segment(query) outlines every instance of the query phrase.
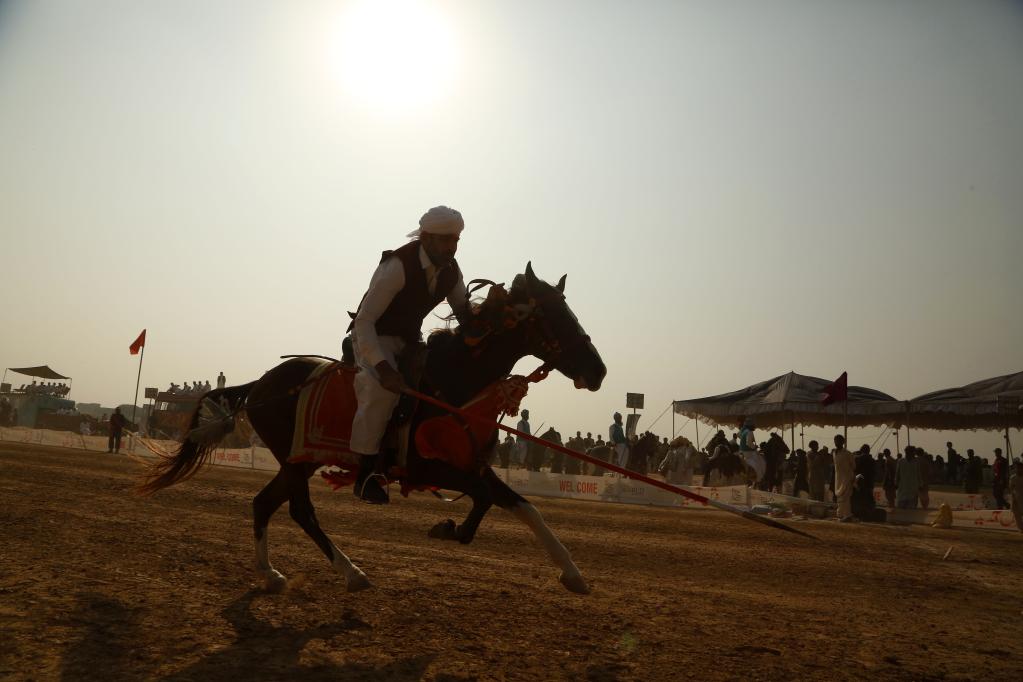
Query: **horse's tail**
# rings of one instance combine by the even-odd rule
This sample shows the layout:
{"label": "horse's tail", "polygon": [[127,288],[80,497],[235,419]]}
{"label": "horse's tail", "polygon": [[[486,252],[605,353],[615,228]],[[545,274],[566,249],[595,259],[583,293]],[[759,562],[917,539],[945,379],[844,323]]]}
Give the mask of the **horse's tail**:
{"label": "horse's tail", "polygon": [[164,457],[150,466],[144,480],[136,492],[142,495],[149,495],[193,476],[209,459],[219,442],[234,429],[235,416],[256,381],[243,385],[213,390],[203,395],[190,418],[188,429],[176,454]]}

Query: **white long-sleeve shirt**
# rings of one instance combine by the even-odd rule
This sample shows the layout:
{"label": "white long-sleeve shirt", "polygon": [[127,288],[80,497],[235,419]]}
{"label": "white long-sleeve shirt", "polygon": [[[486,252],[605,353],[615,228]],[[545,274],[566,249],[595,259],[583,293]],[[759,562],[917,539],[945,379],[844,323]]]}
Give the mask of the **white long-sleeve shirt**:
{"label": "white long-sleeve shirt", "polygon": [[[373,275],[368,289],[353,324],[353,337],[362,361],[371,368],[385,359],[375,327],[377,321],[405,285],[404,268],[400,259],[396,256],[390,256],[379,265]],[[456,314],[463,312],[466,306],[464,280],[460,271],[457,280],[448,295],[446,300]],[[419,260],[425,272],[429,290],[432,294],[435,290],[438,269],[429,258],[421,244],[419,250]]]}

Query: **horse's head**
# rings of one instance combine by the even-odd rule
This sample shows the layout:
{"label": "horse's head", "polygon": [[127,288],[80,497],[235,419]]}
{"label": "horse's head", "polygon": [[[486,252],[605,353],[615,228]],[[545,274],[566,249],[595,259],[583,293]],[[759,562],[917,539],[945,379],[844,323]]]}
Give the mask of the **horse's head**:
{"label": "horse's head", "polygon": [[606,366],[576,317],[568,305],[564,294],[567,275],[562,277],[555,287],[539,279],[533,272],[531,264],[527,263],[525,273],[516,276],[508,293],[509,307],[515,311],[519,319],[517,323],[524,325],[528,353],[537,357],[572,380],[577,388],[586,388],[592,391],[598,390],[606,374]]}

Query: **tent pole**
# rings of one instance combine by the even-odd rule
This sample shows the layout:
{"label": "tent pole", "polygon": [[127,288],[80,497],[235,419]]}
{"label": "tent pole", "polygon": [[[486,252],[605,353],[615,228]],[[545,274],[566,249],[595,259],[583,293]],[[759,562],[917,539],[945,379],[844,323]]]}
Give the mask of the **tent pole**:
{"label": "tent pole", "polygon": [[672,402],[672,436],[671,440],[674,440],[675,436],[675,417],[674,402]]}
{"label": "tent pole", "polygon": [[1010,465],[1013,463],[1013,455],[1011,442],[1009,432],[1008,426],[1006,426],[1004,436],[1006,444],[1006,452]]}
{"label": "tent pole", "polygon": [[795,433],[794,426],[795,428],[794,417],[794,413],[792,414],[791,431],[791,450],[794,455],[795,451],[795,445],[794,443]]}
{"label": "tent pole", "polygon": [[697,450],[700,451],[700,442],[698,424],[698,417],[694,417],[694,422],[696,433],[696,438]]}
{"label": "tent pole", "polygon": [[848,450],[849,446],[848,437],[848,427],[847,423],[848,417],[848,396],[847,396],[843,403],[844,410],[843,413],[843,437],[845,442],[845,446]]}

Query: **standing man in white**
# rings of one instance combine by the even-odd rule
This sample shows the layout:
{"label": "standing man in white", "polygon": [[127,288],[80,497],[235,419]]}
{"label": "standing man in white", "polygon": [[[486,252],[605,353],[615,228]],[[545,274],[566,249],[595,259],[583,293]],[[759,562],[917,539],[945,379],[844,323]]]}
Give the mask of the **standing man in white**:
{"label": "standing man in white", "polygon": [[363,500],[377,505],[388,502],[387,492],[373,473],[377,466],[383,434],[404,384],[398,369],[398,359],[406,345],[420,340],[422,324],[426,317],[445,298],[459,320],[468,308],[463,276],[454,257],[464,222],[459,212],[444,205],[431,209],[421,217],[418,229],[406,236],[413,240],[398,249],[384,252],[351,325],[354,356],[360,370],[356,375],[354,385],[358,406],[352,425],[351,450],[362,455],[354,492]]}
{"label": "standing man in white", "polygon": [[845,438],[838,433],[834,438],[835,448],[833,454],[835,470],[835,492],[837,499],[837,516],[840,522],[847,522],[857,520],[853,517],[851,504],[855,473],[855,465],[854,456],[845,448]]}

